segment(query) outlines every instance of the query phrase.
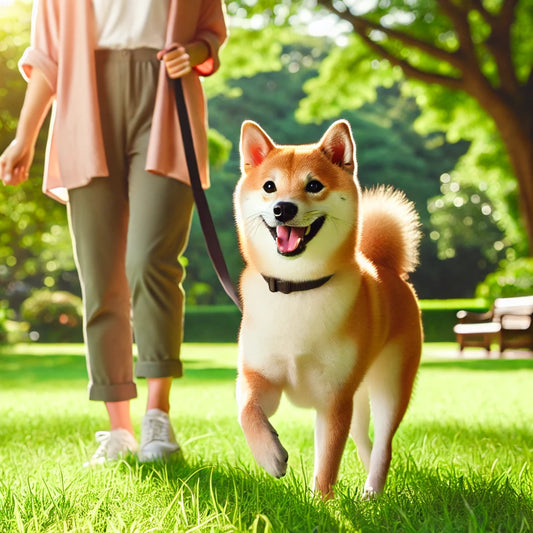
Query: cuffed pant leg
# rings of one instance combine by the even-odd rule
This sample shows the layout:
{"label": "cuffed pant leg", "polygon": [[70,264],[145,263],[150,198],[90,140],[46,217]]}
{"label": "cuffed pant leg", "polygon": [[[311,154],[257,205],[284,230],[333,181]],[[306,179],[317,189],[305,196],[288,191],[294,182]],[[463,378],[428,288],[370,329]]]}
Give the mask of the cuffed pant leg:
{"label": "cuffed pant leg", "polygon": [[180,350],[183,337],[184,294],[181,284],[184,274],[184,269],[178,259],[187,244],[192,214],[193,203],[192,192],[189,186],[174,179],[153,175],[143,176],[140,170],[133,178],[130,173],[130,219],[127,255],[127,270],[132,300],[134,333],[139,355],[136,370],[137,377],[180,377],[182,373]]}
{"label": "cuffed pant leg", "polygon": [[74,242],[75,255],[82,288],[84,305],[84,332],[87,354],[87,365],[89,377],[89,396],[90,400],[113,401],[127,400],[137,396],[136,387],[133,380],[132,341],[130,317],[130,296],[125,271],[125,253],[128,215],[127,203],[111,178],[95,178],[87,186],[69,191],[69,220]]}

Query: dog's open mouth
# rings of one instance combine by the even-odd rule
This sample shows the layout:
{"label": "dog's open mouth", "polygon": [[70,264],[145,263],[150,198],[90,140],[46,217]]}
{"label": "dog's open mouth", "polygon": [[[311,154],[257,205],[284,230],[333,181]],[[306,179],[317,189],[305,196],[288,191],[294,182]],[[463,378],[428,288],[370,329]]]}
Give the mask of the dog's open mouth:
{"label": "dog's open mouth", "polygon": [[285,256],[294,256],[298,255],[304,251],[306,246],[316,235],[321,228],[325,220],[325,216],[321,216],[314,221],[311,225],[303,227],[281,225],[273,227],[267,226],[276,242],[277,248],[279,253]]}

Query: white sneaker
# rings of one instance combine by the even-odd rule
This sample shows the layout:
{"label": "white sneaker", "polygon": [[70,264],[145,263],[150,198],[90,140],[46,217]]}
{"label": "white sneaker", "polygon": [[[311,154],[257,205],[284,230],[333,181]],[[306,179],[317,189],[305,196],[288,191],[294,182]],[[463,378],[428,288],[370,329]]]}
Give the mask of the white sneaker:
{"label": "white sneaker", "polygon": [[142,422],[141,441],[138,456],[140,462],[149,462],[163,460],[167,459],[170,455],[179,451],[180,449],[175,437],[174,432],[169,420],[168,414],[161,410],[157,409],[151,409],[146,412]]}
{"label": "white sneaker", "polygon": [[126,429],[120,428],[119,429],[108,431],[102,431],[96,432],[95,437],[96,441],[100,444],[98,448],[90,460],[82,465],[85,467],[100,465],[108,461],[112,461],[117,460],[131,453],[134,454],[138,448],[138,444],[135,438]]}

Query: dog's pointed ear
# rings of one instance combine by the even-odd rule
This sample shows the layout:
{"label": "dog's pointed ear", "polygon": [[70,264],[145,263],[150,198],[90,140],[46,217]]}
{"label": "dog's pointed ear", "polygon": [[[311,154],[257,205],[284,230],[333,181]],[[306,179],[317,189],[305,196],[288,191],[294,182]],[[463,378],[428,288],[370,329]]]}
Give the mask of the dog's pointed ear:
{"label": "dog's pointed ear", "polygon": [[241,132],[240,146],[241,162],[241,168],[244,173],[252,168],[256,167],[262,163],[266,157],[275,146],[274,142],[270,138],[259,125],[252,121],[246,121],[242,123]]}
{"label": "dog's pointed ear", "polygon": [[332,124],[325,133],[319,143],[318,147],[332,163],[342,168],[348,172],[354,172],[355,168],[355,143],[352,135],[351,128],[348,122],[344,120],[339,120]]}

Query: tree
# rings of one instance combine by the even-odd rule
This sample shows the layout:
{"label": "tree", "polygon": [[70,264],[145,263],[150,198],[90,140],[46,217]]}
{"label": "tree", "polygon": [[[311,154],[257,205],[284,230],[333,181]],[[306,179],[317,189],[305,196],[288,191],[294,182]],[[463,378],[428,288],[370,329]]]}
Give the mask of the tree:
{"label": "tree", "polygon": [[[424,232],[428,235],[432,232],[427,205],[428,199],[438,194],[440,189],[439,176],[451,170],[469,145],[463,142],[451,145],[445,142],[443,133],[420,136],[413,128],[413,123],[420,112],[415,102],[400,95],[397,86],[387,89],[380,89],[377,101],[365,105],[357,111],[340,110],[338,115],[312,124],[304,124],[296,122],[294,114],[297,104],[305,95],[302,85],[317,74],[316,68],[325,52],[324,41],[307,40],[284,47],[281,55],[282,67],[279,71],[257,74],[250,78],[229,80],[227,91],[209,99],[210,124],[232,142],[233,147],[228,163],[213,176],[212,187],[207,193],[209,202],[230,272],[236,279],[242,268],[237,249],[234,225],[231,214],[231,196],[240,172],[238,148],[240,126],[243,120],[250,119],[260,123],[276,142],[283,144],[298,144],[317,141],[333,120],[343,117],[351,123],[357,145],[358,175],[363,187],[370,187],[380,184],[389,184],[405,191],[408,197],[415,202],[424,224]],[[460,257],[439,261],[435,242],[427,238],[422,241],[422,267],[412,277],[419,295],[426,298],[471,295],[476,285],[490,269],[480,270],[478,262],[483,256],[478,248]],[[198,224],[195,222],[186,254],[189,261],[186,280],[187,294],[198,301],[226,303],[228,298],[220,291],[212,267],[202,259],[205,249]],[[442,280],[446,273],[461,271],[467,265],[468,275],[461,273],[461,283],[454,283],[453,288],[443,287]],[[216,289],[197,298],[194,290],[203,281]],[[233,99],[234,94],[243,95]]]}
{"label": "tree", "polygon": [[[12,307],[18,308],[33,286],[45,286],[56,289],[65,288],[75,291],[79,289],[70,247],[70,239],[66,221],[66,210],[62,205],[43,195],[41,188],[47,125],[44,125],[40,134],[30,180],[18,187],[0,187],[0,301],[7,299]],[[31,15],[31,3],[18,1],[2,9],[2,23],[0,27],[0,50],[3,58],[0,64],[0,153],[14,137],[19,111],[23,100],[26,84],[17,68],[17,62],[29,41],[29,30]]]}
{"label": "tree", "polygon": [[410,86],[422,107],[432,110],[433,127],[456,122],[455,132],[475,141],[475,134],[479,129],[480,109],[493,119],[520,188],[521,208],[530,243],[533,244],[533,41],[530,37],[533,30],[533,3],[529,0],[376,0],[374,7],[363,12],[358,9],[358,2],[349,0],[316,0],[319,5],[350,25],[352,32],[348,44],[329,57],[315,83],[307,87],[314,93],[306,105],[307,114],[317,109],[335,105],[325,92],[317,93],[316,89],[336,82],[339,73],[349,71],[353,76],[340,75],[341,86],[336,85],[334,93],[344,105],[346,92],[357,93],[362,86],[353,74],[366,68],[364,93],[369,94],[369,87],[403,75],[414,82]]}

